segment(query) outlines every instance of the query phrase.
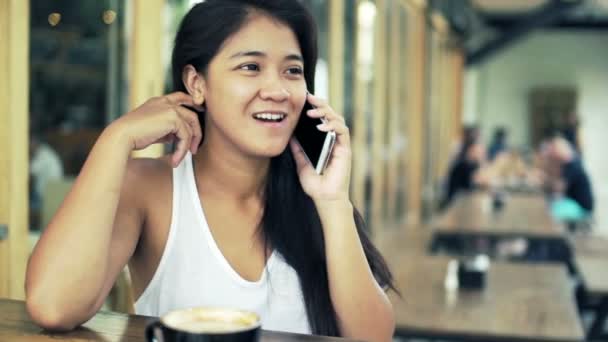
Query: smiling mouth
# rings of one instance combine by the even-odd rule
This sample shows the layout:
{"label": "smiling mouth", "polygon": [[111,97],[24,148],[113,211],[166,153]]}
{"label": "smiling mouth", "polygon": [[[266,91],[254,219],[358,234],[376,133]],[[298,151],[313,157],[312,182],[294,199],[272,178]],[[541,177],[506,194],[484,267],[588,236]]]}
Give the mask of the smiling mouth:
{"label": "smiling mouth", "polygon": [[286,114],[278,113],[258,113],[253,115],[253,118],[259,121],[266,122],[271,122],[275,123],[283,121],[286,117]]}

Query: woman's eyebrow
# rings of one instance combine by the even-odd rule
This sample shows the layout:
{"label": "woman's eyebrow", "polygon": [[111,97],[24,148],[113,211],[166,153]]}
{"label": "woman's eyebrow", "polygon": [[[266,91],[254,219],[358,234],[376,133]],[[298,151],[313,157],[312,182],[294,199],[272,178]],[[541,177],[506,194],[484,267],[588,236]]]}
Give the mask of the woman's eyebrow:
{"label": "woman's eyebrow", "polygon": [[[238,52],[229,57],[231,59],[239,58],[244,57],[267,57],[267,54],[261,51],[258,51],[252,50],[250,51],[244,51]],[[299,54],[290,54],[284,57],[285,60],[293,60],[303,62],[303,57]]]}
{"label": "woman's eyebrow", "polygon": [[301,55],[297,54],[290,54],[285,57],[285,60],[294,61],[304,62],[303,57]]}
{"label": "woman's eyebrow", "polygon": [[231,59],[242,57],[252,57],[250,56],[259,57],[266,57],[266,54],[260,51],[240,51],[242,52],[238,52],[229,57]]}

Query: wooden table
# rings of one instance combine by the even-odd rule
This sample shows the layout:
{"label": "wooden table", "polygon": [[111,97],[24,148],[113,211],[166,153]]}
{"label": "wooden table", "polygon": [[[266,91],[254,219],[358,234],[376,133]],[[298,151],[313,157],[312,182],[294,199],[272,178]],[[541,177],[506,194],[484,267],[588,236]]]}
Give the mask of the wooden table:
{"label": "wooden table", "polygon": [[569,258],[568,248],[565,241],[566,231],[563,225],[552,218],[543,196],[532,194],[506,194],[504,206],[499,210],[493,210],[492,196],[485,192],[475,192],[473,193],[460,195],[451,207],[441,214],[431,223],[434,233],[431,249],[434,253],[443,250],[470,251],[478,247],[473,241],[485,240],[482,245],[487,249],[480,252],[492,255],[496,244],[504,238],[525,238],[529,243],[529,250],[534,256],[534,260],[568,262]]}
{"label": "wooden table", "polygon": [[413,255],[423,255],[427,254],[432,238],[432,230],[428,227],[417,225],[402,225],[400,226],[392,227],[374,231],[372,236],[372,240],[375,246],[384,254],[385,252],[389,255],[393,255],[396,253],[407,253]]}
{"label": "wooden table", "polygon": [[599,256],[608,259],[608,237],[604,236],[589,234],[583,234],[581,235],[573,235],[568,238],[568,241],[572,250],[573,250],[576,257],[581,256]]}
{"label": "wooden table", "polygon": [[494,211],[492,207],[492,196],[485,192],[475,192],[457,197],[454,204],[435,220],[432,225],[437,234],[461,234],[494,235],[512,237],[553,238],[563,238],[565,231],[563,225],[551,217],[544,197],[540,195],[530,194],[506,194],[505,203],[502,209]]}
{"label": "wooden table", "polygon": [[581,276],[587,290],[591,295],[600,296],[608,296],[608,258],[599,256],[589,256],[577,255],[576,260],[577,270]]}
{"label": "wooden table", "polygon": [[394,273],[397,285],[401,292],[403,298],[391,293],[390,297],[394,307],[397,328],[396,335],[408,338],[424,338],[475,341],[584,341],[583,329],[576,310],[573,293],[570,288],[565,267],[559,264],[518,264],[493,262],[487,276],[486,287],[481,291],[468,290],[446,291],[444,287],[444,278],[449,258],[433,256],[418,256],[414,258],[407,254],[393,254],[383,251]]}
{"label": "wooden table", "polygon": [[597,309],[596,316],[592,324],[588,334],[590,340],[597,339],[608,340],[608,334],[603,330],[608,318],[608,257],[603,256],[583,255],[577,253],[575,259],[577,271],[581,277],[585,291],[588,295],[599,299],[600,303]]}
{"label": "wooden table", "polygon": [[[99,313],[81,327],[71,332],[62,334],[54,334],[43,331],[31,321],[25,310],[25,302],[4,299],[0,299],[0,341],[21,342],[44,342],[67,341],[114,341],[119,342],[136,341],[140,342],[145,341],[144,331],[147,324],[155,319],[151,317],[113,313]],[[263,331],[261,338],[261,342],[347,342],[353,340],[275,332]]]}

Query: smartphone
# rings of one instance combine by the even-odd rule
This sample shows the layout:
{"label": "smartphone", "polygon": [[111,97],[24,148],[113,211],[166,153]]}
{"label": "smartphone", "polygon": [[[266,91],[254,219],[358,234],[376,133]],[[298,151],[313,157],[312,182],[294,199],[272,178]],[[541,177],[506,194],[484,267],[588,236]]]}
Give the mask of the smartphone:
{"label": "smartphone", "polygon": [[302,111],[295,129],[294,135],[300,144],[303,150],[315,169],[317,174],[321,174],[327,165],[336,139],[336,134],[334,131],[324,132],[317,129],[316,125],[323,123],[323,119],[313,118],[309,117],[306,113],[308,110],[316,108],[307,101]]}

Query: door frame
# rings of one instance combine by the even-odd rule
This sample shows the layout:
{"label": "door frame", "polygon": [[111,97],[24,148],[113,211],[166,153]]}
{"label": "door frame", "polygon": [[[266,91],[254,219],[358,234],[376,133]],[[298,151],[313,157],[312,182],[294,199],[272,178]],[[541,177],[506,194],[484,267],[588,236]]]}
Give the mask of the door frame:
{"label": "door frame", "polygon": [[19,299],[25,299],[24,283],[28,252],[28,242],[28,186],[29,176],[28,167],[29,87],[29,1],[17,0],[1,0],[0,5],[0,79],[4,81],[4,86],[0,87],[0,224],[7,226],[6,235],[0,242],[0,297]]}

